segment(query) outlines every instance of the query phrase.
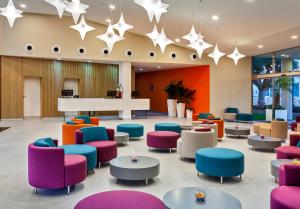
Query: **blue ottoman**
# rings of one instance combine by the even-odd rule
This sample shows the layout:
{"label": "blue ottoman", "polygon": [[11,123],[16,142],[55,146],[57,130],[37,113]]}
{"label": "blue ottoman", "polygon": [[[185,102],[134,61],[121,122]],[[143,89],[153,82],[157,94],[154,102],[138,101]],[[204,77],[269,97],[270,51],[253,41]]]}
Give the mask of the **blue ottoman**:
{"label": "blue ottoman", "polygon": [[74,154],[81,155],[85,156],[87,160],[87,170],[89,171],[93,171],[96,166],[97,162],[97,151],[95,147],[87,145],[63,145],[65,146],[60,146],[60,148],[63,148],[65,153],[65,154],[70,155]]}
{"label": "blue ottoman", "polygon": [[211,176],[220,177],[221,183],[223,183],[223,177],[228,177],[241,176],[244,172],[244,154],[240,152],[231,149],[221,148],[205,148],[197,150],[195,155],[196,163],[196,167],[197,171],[202,173]]}
{"label": "blue ottoman", "polygon": [[156,123],[155,126],[155,131],[171,131],[175,132],[179,134],[181,133],[181,128],[179,124],[173,123]]}
{"label": "blue ottoman", "polygon": [[117,125],[117,132],[123,132],[128,133],[130,138],[138,138],[143,136],[144,134],[144,127],[143,125],[135,124],[121,124]]}

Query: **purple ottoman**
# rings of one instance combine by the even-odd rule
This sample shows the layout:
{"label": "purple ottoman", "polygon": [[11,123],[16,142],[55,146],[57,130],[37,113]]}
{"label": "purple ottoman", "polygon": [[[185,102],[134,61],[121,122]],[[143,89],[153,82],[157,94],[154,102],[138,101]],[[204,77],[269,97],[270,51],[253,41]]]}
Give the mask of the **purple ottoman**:
{"label": "purple ottoman", "polygon": [[147,137],[147,144],[150,150],[151,146],[152,148],[165,149],[169,149],[171,154],[172,149],[177,147],[177,140],[178,140],[180,136],[178,133],[171,131],[151,131],[153,132],[148,132]]}
{"label": "purple ottoman", "polygon": [[166,209],[162,201],[156,197],[152,195],[145,193],[136,191],[118,190],[113,191],[109,191],[95,194],[88,197],[82,200],[76,205],[74,209]]}
{"label": "purple ottoman", "polygon": [[300,209],[300,187],[286,186],[282,186],[275,188],[271,193],[271,209]]}
{"label": "purple ottoman", "polygon": [[283,147],[276,148],[277,159],[287,159],[300,158],[300,149],[299,147],[291,146],[281,146]]}

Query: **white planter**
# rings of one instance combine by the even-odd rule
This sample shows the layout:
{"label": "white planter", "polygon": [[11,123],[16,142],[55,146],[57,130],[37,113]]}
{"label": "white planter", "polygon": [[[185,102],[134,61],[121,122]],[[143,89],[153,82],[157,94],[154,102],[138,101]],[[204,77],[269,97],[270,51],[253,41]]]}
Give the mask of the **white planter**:
{"label": "white planter", "polygon": [[168,99],[167,102],[168,112],[168,116],[171,117],[176,117],[176,108],[177,100],[173,99]]}
{"label": "white planter", "polygon": [[185,103],[177,103],[177,117],[180,118],[184,118],[185,116]]}
{"label": "white planter", "polygon": [[193,110],[189,109],[186,110],[186,115],[187,119],[192,119],[193,114]]}

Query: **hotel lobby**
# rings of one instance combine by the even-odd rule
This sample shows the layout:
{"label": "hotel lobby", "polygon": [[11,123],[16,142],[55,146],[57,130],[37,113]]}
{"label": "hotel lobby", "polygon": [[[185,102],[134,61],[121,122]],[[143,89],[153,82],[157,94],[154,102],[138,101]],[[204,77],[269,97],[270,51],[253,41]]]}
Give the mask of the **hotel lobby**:
{"label": "hotel lobby", "polygon": [[254,209],[300,209],[300,35],[299,14],[300,2],[293,0],[185,0],[0,0],[0,189],[0,208],[47,209]]}

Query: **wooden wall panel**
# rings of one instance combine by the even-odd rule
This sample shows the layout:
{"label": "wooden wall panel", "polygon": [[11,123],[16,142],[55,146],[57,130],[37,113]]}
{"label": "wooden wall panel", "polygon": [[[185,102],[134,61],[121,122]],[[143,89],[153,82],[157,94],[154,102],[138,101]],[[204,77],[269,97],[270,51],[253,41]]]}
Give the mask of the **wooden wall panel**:
{"label": "wooden wall panel", "polygon": [[4,56],[0,59],[1,63],[1,112],[1,116],[3,119],[8,118],[23,118],[23,89],[24,77],[41,77],[41,103],[42,117],[59,117],[62,115],[57,110],[57,99],[60,95],[64,84],[65,79],[79,79],[79,93],[82,98],[105,98],[107,90],[115,89],[118,82],[118,66],[116,65],[98,64],[48,60],[42,59],[35,59],[15,57],[8,57]]}

